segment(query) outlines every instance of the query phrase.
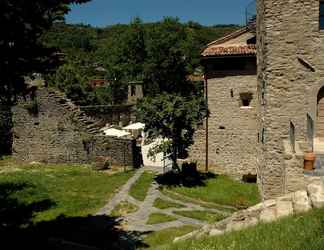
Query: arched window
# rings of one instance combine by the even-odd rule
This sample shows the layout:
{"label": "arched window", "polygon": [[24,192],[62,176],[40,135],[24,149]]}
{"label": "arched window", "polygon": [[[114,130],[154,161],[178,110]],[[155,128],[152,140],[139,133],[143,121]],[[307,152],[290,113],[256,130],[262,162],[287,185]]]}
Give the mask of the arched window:
{"label": "arched window", "polygon": [[290,123],[290,129],[289,133],[290,137],[290,141],[292,152],[295,153],[295,127],[293,123],[291,121]]}

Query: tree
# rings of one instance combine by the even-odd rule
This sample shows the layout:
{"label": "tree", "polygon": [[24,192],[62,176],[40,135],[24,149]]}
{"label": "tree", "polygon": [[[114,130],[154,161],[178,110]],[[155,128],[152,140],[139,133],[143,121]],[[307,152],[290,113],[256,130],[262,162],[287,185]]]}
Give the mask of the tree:
{"label": "tree", "polygon": [[1,56],[0,65],[0,103],[10,104],[14,103],[18,94],[22,93],[25,86],[23,77],[28,75],[33,72],[45,72],[51,67],[55,66],[57,62],[55,56],[54,50],[50,48],[45,48],[39,39],[46,30],[49,30],[54,22],[62,21],[65,15],[70,9],[68,4],[81,4],[90,0],[53,0],[49,1],[39,0],[28,1],[24,0],[2,0],[0,3],[0,27],[2,31],[0,37],[0,52]]}
{"label": "tree", "polygon": [[72,64],[64,64],[58,68],[54,74],[48,76],[49,85],[55,87],[61,91],[66,93],[67,97],[79,105],[86,105],[88,102],[88,94],[87,92],[88,80],[76,66]]}
{"label": "tree", "polygon": [[179,152],[186,150],[189,146],[193,144],[193,137],[196,126],[200,122],[207,116],[208,112],[206,104],[203,97],[195,96],[189,96],[185,97],[172,94],[164,94],[154,97],[144,98],[142,102],[138,105],[138,117],[145,125],[145,131],[150,139],[160,138],[164,139],[162,144],[158,145],[151,154],[162,152],[167,153],[172,155],[173,166],[177,168],[177,160]]}
{"label": "tree", "polygon": [[165,18],[163,21],[152,26],[147,32],[146,37],[147,35],[146,49],[147,57],[144,66],[144,88],[146,92],[146,95],[154,96],[162,92],[173,93],[179,93],[186,89],[185,83],[188,73],[186,69],[186,57],[183,48],[183,44],[186,38],[186,33],[184,27],[177,18]]}

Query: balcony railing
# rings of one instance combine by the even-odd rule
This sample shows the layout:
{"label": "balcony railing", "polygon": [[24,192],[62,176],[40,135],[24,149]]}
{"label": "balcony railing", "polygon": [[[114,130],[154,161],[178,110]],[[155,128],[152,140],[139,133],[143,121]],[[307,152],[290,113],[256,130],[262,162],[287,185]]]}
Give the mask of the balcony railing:
{"label": "balcony railing", "polygon": [[248,4],[245,11],[246,17],[246,26],[251,30],[249,31],[255,32],[256,30],[256,21],[257,15],[256,4],[256,0],[253,0],[252,2]]}

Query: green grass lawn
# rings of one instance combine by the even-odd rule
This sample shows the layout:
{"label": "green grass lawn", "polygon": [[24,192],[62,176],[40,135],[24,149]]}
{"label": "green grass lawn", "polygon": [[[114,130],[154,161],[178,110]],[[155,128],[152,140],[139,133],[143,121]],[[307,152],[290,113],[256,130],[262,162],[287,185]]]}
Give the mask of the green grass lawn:
{"label": "green grass lawn", "polygon": [[201,211],[197,210],[189,211],[183,211],[179,210],[181,211],[175,211],[172,213],[186,217],[187,217],[203,221],[210,223],[214,223],[219,221],[225,218],[226,217],[221,214],[212,212]]}
{"label": "green grass lawn", "polygon": [[170,242],[172,242],[175,237],[179,237],[198,229],[198,226],[186,225],[185,226],[173,228],[170,228],[155,232],[153,232],[144,237],[144,242],[148,247],[142,249],[154,249],[154,250],[163,248],[163,244],[167,244]]}
{"label": "green grass lawn", "polygon": [[148,225],[157,224],[161,223],[168,222],[176,220],[176,218],[175,217],[160,213],[151,213],[148,219],[147,223]]}
{"label": "green grass lawn", "polygon": [[126,201],[123,201],[116,206],[111,213],[111,216],[117,217],[124,216],[128,214],[136,212],[138,209],[138,207],[134,204],[130,203]]}
{"label": "green grass lawn", "polygon": [[227,250],[229,249],[246,250],[319,250],[324,249],[324,209],[317,210],[314,210],[306,214],[285,218],[279,221],[269,224],[260,224],[245,230],[229,233],[216,237],[205,238],[197,240],[190,240],[166,246],[160,249],[179,250],[183,249],[188,250],[200,249],[217,250]]}
{"label": "green grass lawn", "polygon": [[157,198],[154,202],[153,206],[160,209],[175,208],[183,208],[184,206],[178,203],[167,201],[160,198]]}
{"label": "green grass lawn", "polygon": [[2,191],[0,194],[0,200],[7,204],[10,210],[11,203],[20,205],[25,208],[32,207],[36,211],[33,222],[55,219],[58,215],[73,216],[84,216],[94,213],[106,204],[106,203],[123,184],[132,176],[133,172],[119,173],[110,175],[92,170],[90,167],[82,166],[71,166],[65,165],[45,166],[41,165],[33,166],[26,166],[15,165],[8,167],[0,167],[0,187]]}
{"label": "green grass lawn", "polygon": [[168,191],[179,194],[181,200],[181,196],[191,198],[200,201],[224,205],[232,206],[238,208],[245,208],[256,204],[260,201],[260,197],[257,185],[249,183],[242,183],[234,180],[229,177],[220,175],[213,178],[208,179],[204,181],[204,186],[189,187],[179,186],[165,187],[166,192],[164,193],[168,195]]}
{"label": "green grass lawn", "polygon": [[132,186],[129,192],[130,195],[134,198],[140,201],[144,201],[145,198],[152,182],[155,176],[155,174],[150,172],[145,171],[140,177]]}

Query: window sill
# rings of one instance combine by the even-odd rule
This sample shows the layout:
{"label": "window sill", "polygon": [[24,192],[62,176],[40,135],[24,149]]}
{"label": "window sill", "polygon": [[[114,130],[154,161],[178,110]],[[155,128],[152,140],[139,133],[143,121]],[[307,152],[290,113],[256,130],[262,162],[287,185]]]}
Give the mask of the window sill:
{"label": "window sill", "polygon": [[246,110],[253,109],[253,107],[249,106],[241,106],[240,109]]}

